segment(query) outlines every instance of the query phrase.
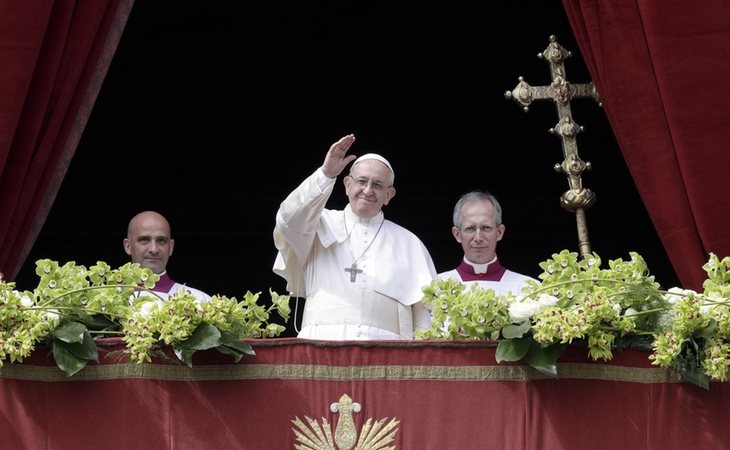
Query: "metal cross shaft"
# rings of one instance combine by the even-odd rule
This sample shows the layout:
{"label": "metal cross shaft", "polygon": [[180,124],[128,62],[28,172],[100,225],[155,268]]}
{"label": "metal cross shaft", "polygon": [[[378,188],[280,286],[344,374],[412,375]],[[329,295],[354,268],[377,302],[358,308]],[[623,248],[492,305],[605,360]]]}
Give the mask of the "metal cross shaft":
{"label": "metal cross shaft", "polygon": [[549,132],[561,138],[564,161],[554,165],[554,171],[565,174],[568,180],[569,189],[562,194],[560,201],[561,207],[576,214],[577,229],[580,255],[585,258],[591,254],[585,211],[588,207],[592,206],[596,199],[592,191],[583,187],[581,175],[584,170],[592,168],[590,162],[585,162],[579,157],[576,139],[578,133],[585,130],[573,121],[570,102],[574,98],[592,98],[601,106],[600,97],[592,82],[581,84],[572,84],[567,81],[564,61],[573,54],[561,46],[553,35],[549,37],[550,45],[537,57],[549,61],[552,83],[546,86],[530,86],[520,75],[518,85],[511,91],[505,91],[505,98],[514,100],[523,106],[525,112],[529,112],[529,105],[536,100],[554,100],[558,114],[558,122],[554,128],[550,128]]}

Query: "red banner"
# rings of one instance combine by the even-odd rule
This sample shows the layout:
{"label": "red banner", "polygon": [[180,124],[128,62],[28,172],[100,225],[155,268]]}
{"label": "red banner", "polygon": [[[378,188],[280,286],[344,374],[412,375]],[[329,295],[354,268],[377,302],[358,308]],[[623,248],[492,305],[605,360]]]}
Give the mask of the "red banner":
{"label": "red banner", "polygon": [[57,368],[47,349],[40,349],[22,364],[6,364],[0,370],[0,448],[57,449],[314,449],[394,448],[399,449],[659,449],[722,448],[730,439],[730,432],[724,424],[730,393],[728,383],[713,383],[709,391],[679,381],[675,374],[651,365],[646,351],[619,350],[609,364],[588,361],[583,347],[571,347],[559,363],[559,379],[549,379],[526,365],[495,362],[495,343],[480,341],[459,342],[389,341],[367,342],[329,342],[288,339],[249,340],[257,354],[235,363],[231,357],[212,350],[196,353],[191,368],[172,359],[145,364],[130,363],[121,352],[124,344],[109,339],[99,365],[92,364],[70,378]]}

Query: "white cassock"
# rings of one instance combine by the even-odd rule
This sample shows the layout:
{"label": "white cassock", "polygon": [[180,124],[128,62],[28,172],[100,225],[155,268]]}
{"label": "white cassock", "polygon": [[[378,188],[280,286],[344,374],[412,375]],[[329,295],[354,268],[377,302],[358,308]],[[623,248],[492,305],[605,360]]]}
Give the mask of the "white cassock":
{"label": "white cassock", "polygon": [[303,338],[333,340],[365,340],[412,339],[414,330],[429,328],[431,323],[430,313],[421,303],[423,296],[422,288],[432,282],[437,276],[434,264],[425,246],[417,236],[408,230],[384,218],[382,212],[368,220],[358,218],[347,205],[344,210],[324,209],[336,180],[326,177],[320,168],[300,184],[282,203],[277,213],[273,239],[278,252],[273,271],[287,280],[287,289],[293,296],[306,298],[301,330],[297,336]]}
{"label": "white cassock", "polygon": [[[165,270],[160,274],[160,278],[156,284],[152,289],[157,296],[161,297],[165,300],[178,293],[186,291],[193,295],[198,302],[207,302],[211,300],[211,296],[208,294],[198,289],[190,287],[172,280]],[[155,296],[147,291],[139,291],[132,296],[135,298],[142,296]]]}
{"label": "white cassock", "polygon": [[[483,289],[493,289],[497,295],[503,295],[511,293],[519,297],[521,293],[521,289],[525,286],[527,280],[532,280],[538,283],[540,281],[532,277],[515,272],[502,267],[496,256],[493,260],[485,264],[478,264],[470,262],[464,258],[458,268],[437,274],[439,279],[446,279],[453,278],[461,282],[466,285],[476,284]],[[498,277],[492,276],[493,272],[499,273]]]}

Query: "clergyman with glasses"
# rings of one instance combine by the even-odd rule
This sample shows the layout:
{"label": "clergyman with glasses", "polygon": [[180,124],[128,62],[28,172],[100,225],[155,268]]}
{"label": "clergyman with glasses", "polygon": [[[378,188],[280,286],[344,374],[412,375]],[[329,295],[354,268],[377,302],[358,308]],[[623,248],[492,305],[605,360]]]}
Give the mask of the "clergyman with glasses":
{"label": "clergyman with glasses", "polygon": [[457,242],[461,244],[464,255],[459,265],[454,269],[439,273],[438,278],[443,279],[454,278],[466,284],[477,283],[481,288],[492,289],[499,295],[504,295],[510,292],[518,296],[525,282],[530,279],[539,282],[536,278],[509,270],[500,263],[496,253],[498,242],[503,238],[505,231],[505,226],[502,222],[502,208],[495,196],[485,191],[471,191],[461,196],[454,207],[452,233]]}
{"label": "clergyman with glasses", "polygon": [[[305,298],[301,328],[296,330],[300,338],[330,340],[410,340],[415,330],[431,328],[431,313],[421,302],[423,295],[421,288],[438,277],[433,261],[426,247],[414,233],[385,218],[382,209],[395,197],[394,172],[390,163],[379,154],[369,153],[358,157],[346,154],[355,141],[354,134],[348,134],[331,145],[321,166],[288,195],[277,211],[273,237],[278,253],[272,270],[287,281],[287,289],[295,298]],[[342,178],[349,203],[341,210],[324,208],[334,189],[336,179],[351,162],[350,173]]]}

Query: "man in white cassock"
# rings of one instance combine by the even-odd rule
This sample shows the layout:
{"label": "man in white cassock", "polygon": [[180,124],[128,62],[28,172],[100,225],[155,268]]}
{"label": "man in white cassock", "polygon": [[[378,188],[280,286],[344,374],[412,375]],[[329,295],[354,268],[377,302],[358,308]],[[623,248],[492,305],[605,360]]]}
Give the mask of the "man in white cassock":
{"label": "man in white cassock", "polygon": [[[412,340],[414,331],[431,327],[431,315],[421,302],[423,295],[422,288],[432,282],[437,276],[432,258],[422,241],[410,231],[384,218],[382,209],[395,195],[394,172],[389,162],[379,154],[369,153],[358,157],[346,154],[356,138],[352,133],[332,144],[322,165],[299,185],[281,204],[276,216],[273,240],[278,251],[273,271],[287,280],[287,289],[293,296],[306,298],[301,327],[297,336],[301,338],[331,340]],[[325,208],[338,176],[354,160],[349,173],[343,180],[349,203],[342,211]]]}
{"label": "man in white cassock", "polygon": [[505,226],[502,222],[502,208],[496,198],[490,193],[483,191],[472,191],[461,196],[454,207],[452,233],[456,241],[461,244],[464,254],[461,263],[454,269],[439,273],[438,278],[443,279],[453,278],[465,284],[477,284],[484,289],[493,289],[497,295],[504,295],[511,292],[518,297],[529,279],[539,283],[537,279],[510,270],[502,266],[496,254],[497,245],[504,235]]}

